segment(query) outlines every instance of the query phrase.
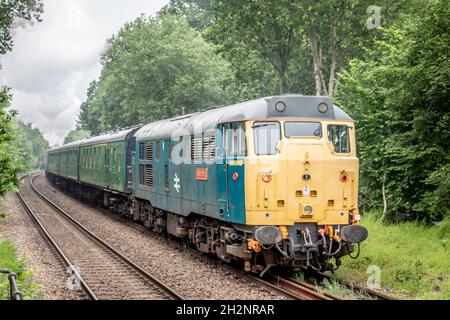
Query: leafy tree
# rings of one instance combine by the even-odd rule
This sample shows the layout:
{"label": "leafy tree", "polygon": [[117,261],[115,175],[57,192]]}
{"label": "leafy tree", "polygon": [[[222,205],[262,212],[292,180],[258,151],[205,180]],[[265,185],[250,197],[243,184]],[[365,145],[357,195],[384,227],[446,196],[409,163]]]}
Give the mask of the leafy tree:
{"label": "leafy tree", "polygon": [[3,88],[0,92],[0,197],[2,197],[10,190],[19,185],[20,182],[17,176],[18,173],[21,169],[20,163],[16,159],[14,151],[11,147],[11,142],[14,141],[14,137],[13,120],[16,113],[13,111],[7,110],[11,97],[7,88]]}
{"label": "leafy tree", "polygon": [[180,16],[184,16],[191,27],[192,27],[201,33],[205,28],[212,26],[214,22],[214,17],[211,4],[211,0],[170,0],[168,5],[162,8],[160,12],[162,14],[168,14]]}
{"label": "leafy tree", "polygon": [[19,158],[24,167],[28,169],[35,169],[44,168],[46,151],[49,149],[49,144],[41,132],[38,128],[33,128],[31,123],[25,124],[19,121],[16,124],[15,129],[16,139],[15,144],[17,149],[19,153]]}
{"label": "leafy tree", "polygon": [[18,18],[30,21],[41,21],[41,15],[43,12],[43,5],[42,0],[0,0],[0,55],[4,54],[12,49],[12,45],[11,29]]}
{"label": "leafy tree", "polygon": [[[20,181],[16,175],[24,168],[17,159],[17,151],[14,147],[15,136],[13,124],[16,111],[8,109],[11,99],[9,88],[1,87],[0,90],[0,197],[2,197],[10,190],[19,185]],[[43,11],[43,6],[41,0],[0,0],[0,55],[4,54],[12,49],[12,43],[11,30],[16,19],[24,19],[30,21],[40,21],[40,15]]]}
{"label": "leafy tree", "polygon": [[64,144],[66,144],[77,141],[90,138],[91,136],[90,132],[86,130],[79,129],[75,129],[70,132],[69,133],[65,138],[64,140]]}
{"label": "leafy tree", "polygon": [[265,60],[271,64],[277,73],[279,81],[279,93],[285,93],[287,88],[286,77],[286,73],[289,61],[295,48],[299,42],[299,38],[296,33],[300,23],[298,11],[291,0],[270,1],[258,0],[245,1],[233,0],[227,1],[212,1],[215,18],[213,27],[209,31],[207,37],[212,40],[217,44],[222,44],[226,50],[229,47],[241,47],[250,52],[258,54],[260,58]]}
{"label": "leafy tree", "polygon": [[108,48],[102,59],[103,69],[99,80],[91,84],[86,101],[82,104],[79,120],[79,128],[88,130],[94,134],[110,130],[182,114],[183,107],[189,113],[212,106],[233,102],[234,92],[232,85],[233,79],[227,63],[215,54],[213,46],[206,43],[196,31],[189,26],[185,18],[162,13],[154,18],[141,17],[123,27],[108,43]]}
{"label": "leafy tree", "polygon": [[424,220],[429,222],[439,220],[449,214],[450,202],[449,176],[450,120],[450,101],[448,92],[450,87],[450,63],[448,57],[450,46],[450,4],[446,1],[435,0],[416,7],[416,13],[406,17],[401,25],[391,27],[383,32],[383,38],[375,42],[374,46],[367,50],[367,59],[351,61],[350,71],[344,74],[341,91],[339,97],[344,108],[356,119],[359,151],[361,162],[361,198],[363,206],[368,208],[381,206],[384,197],[384,218],[391,221],[410,219]]}

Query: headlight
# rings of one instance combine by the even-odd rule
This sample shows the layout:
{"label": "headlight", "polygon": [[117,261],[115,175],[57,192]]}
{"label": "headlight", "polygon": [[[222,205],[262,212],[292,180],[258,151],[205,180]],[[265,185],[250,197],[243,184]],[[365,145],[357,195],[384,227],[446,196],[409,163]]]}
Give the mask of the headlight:
{"label": "headlight", "polygon": [[326,103],[321,103],[320,105],[319,103],[318,110],[320,113],[324,113],[328,112],[329,107],[328,106]]}
{"label": "headlight", "polygon": [[313,211],[313,208],[310,206],[305,206],[304,209],[304,215],[311,215]]}

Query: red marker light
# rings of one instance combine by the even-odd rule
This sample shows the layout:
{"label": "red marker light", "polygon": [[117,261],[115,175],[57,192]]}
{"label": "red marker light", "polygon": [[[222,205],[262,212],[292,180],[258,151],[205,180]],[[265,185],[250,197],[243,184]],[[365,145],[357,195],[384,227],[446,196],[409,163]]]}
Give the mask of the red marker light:
{"label": "red marker light", "polygon": [[232,177],[234,181],[237,181],[239,177],[239,174],[236,172],[235,172]]}
{"label": "red marker light", "polygon": [[272,180],[272,176],[269,174],[265,174],[262,176],[262,180],[266,183],[268,183]]}
{"label": "red marker light", "polygon": [[340,177],[341,182],[347,182],[349,179],[348,175],[346,173],[342,173]]}

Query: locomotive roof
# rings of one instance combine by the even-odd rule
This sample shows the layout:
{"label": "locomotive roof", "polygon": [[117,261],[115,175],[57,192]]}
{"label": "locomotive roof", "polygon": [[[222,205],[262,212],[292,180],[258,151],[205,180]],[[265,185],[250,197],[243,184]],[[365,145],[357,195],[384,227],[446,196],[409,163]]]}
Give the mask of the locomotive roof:
{"label": "locomotive roof", "polygon": [[[295,94],[287,95],[267,97],[249,101],[229,106],[223,106],[206,110],[198,113],[155,122],[146,125],[137,131],[135,135],[137,141],[170,137],[175,130],[179,130],[179,136],[187,135],[215,128],[218,124],[222,123],[240,121],[252,119],[291,118],[309,118],[329,120],[352,120],[351,117],[338,107],[332,103],[331,98],[322,96],[306,96]],[[327,113],[319,113],[318,106],[322,103],[326,103],[329,107]],[[280,112],[276,111],[275,106],[279,102],[283,102],[286,106],[285,112]]]}
{"label": "locomotive roof", "polygon": [[125,140],[129,133],[137,128],[131,128],[115,132],[106,134],[87,139],[77,141],[66,144],[49,150],[49,152],[59,151],[67,149],[71,149],[86,146],[95,145],[112,142]]}

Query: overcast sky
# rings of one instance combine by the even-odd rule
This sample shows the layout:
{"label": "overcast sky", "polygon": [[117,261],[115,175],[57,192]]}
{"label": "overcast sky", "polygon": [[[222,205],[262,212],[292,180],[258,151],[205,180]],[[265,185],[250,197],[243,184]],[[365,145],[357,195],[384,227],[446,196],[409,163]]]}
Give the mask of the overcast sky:
{"label": "overcast sky", "polygon": [[19,119],[25,122],[31,122],[41,130],[52,145],[61,144],[67,133],[75,127],[80,105],[85,99],[89,83],[100,75],[100,54],[104,49],[107,38],[116,33],[125,22],[131,21],[142,14],[153,15],[169,1],[167,0],[44,0],[43,22],[23,28],[16,28],[13,32],[14,50],[1,58],[0,83],[13,88],[13,108],[19,111]]}

